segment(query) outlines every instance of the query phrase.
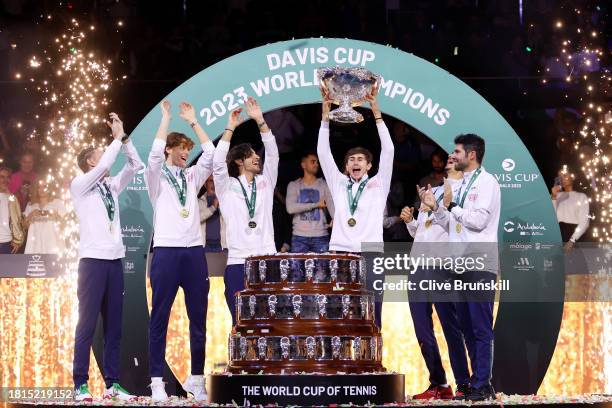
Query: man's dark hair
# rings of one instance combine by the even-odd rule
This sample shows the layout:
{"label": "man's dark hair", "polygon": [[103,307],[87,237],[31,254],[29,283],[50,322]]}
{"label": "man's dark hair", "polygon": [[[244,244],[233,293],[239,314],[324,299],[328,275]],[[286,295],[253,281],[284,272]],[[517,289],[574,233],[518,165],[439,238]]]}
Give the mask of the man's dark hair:
{"label": "man's dark hair", "polygon": [[446,163],[448,159],[448,155],[444,150],[440,148],[436,148],[431,154],[430,159],[433,159],[433,157],[437,157],[441,159],[444,163]]}
{"label": "man's dark hair", "polygon": [[481,164],[484,157],[485,151],[485,141],[479,136],[475,134],[461,134],[454,139],[454,144],[461,144],[466,152],[466,154],[472,151],[476,151],[476,159],[479,164]]}
{"label": "man's dark hair", "polygon": [[306,159],[310,156],[313,156],[318,157],[316,152],[312,150],[307,150],[303,152],[300,157],[300,162],[301,162]]}
{"label": "man's dark hair", "polygon": [[228,174],[232,177],[239,177],[240,174],[238,164],[234,161],[239,160],[244,160],[250,157],[254,152],[254,151],[250,143],[242,143],[231,148],[228,153],[226,161],[228,168]]}
{"label": "man's dark hair", "polygon": [[77,157],[77,163],[80,169],[84,172],[90,171],[89,170],[89,165],[87,162],[94,152],[95,152],[96,148],[89,146],[80,151]]}
{"label": "man's dark hair", "polygon": [[355,147],[350,149],[346,152],[346,153],[344,157],[343,167],[343,171],[345,169],[348,162],[349,157],[353,155],[359,154],[363,154],[365,156],[367,163],[372,163],[373,157],[372,153],[367,149],[362,147]]}
{"label": "man's dark hair", "polygon": [[[191,150],[194,146],[194,142],[188,137],[185,134],[177,132],[172,132],[167,135],[166,144],[165,148],[173,148],[184,144],[187,149]],[[168,156],[167,152],[164,149],[165,156]]]}

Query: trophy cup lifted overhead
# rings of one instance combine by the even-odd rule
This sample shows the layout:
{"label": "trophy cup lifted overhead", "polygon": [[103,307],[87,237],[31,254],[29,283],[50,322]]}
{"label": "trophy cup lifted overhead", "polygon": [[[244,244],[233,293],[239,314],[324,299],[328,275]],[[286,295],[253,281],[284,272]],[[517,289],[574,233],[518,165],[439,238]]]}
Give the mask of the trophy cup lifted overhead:
{"label": "trophy cup lifted overhead", "polygon": [[380,76],[364,68],[347,68],[335,66],[335,67],[321,68],[317,70],[317,75],[322,89],[328,93],[334,104],[340,105],[339,107],[328,114],[330,120],[342,123],[358,123],[364,120],[363,115],[351,108],[362,105],[366,101],[366,97],[379,82]]}

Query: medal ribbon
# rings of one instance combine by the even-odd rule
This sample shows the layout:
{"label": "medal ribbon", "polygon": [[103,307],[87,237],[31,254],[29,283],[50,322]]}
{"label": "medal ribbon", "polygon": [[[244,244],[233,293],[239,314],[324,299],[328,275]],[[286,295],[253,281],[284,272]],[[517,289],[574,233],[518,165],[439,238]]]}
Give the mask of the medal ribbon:
{"label": "medal ribbon", "polygon": [[355,196],[353,198],[352,191],[352,187],[354,183],[349,179],[349,183],[347,184],[347,188],[349,207],[350,213],[352,217],[357,208],[360,197],[367,183],[371,179],[367,178],[359,184],[358,190]]}
{"label": "medal ribbon", "polygon": [[465,182],[465,178],[458,192],[457,197],[460,200],[456,203],[461,207],[463,207],[467,194],[470,188],[481,172],[483,167],[479,167],[479,168],[475,170],[466,188],[462,197],[461,196],[462,189]]}
{"label": "medal ribbon", "polygon": [[96,186],[101,196],[103,202],[107,211],[107,215],[111,223],[114,219],[115,209],[115,203],[110,188],[106,182],[98,183],[97,182]]}
{"label": "medal ribbon", "polygon": [[256,197],[257,195],[255,178],[254,176],[250,186],[252,191],[250,201],[245,188],[239,178],[238,181],[240,184],[243,194],[248,210],[250,219],[253,219],[255,213]]}
{"label": "medal ribbon", "polygon": [[[437,198],[436,202],[439,204],[443,199],[444,194],[444,190],[441,195]],[[428,215],[429,217],[432,213],[432,211],[428,211]]]}
{"label": "medal ribbon", "polygon": [[162,171],[164,175],[168,180],[175,190],[177,194],[179,200],[182,206],[185,206],[186,200],[186,196],[187,184],[185,175],[183,169],[180,170],[180,174],[182,183],[182,188],[178,183],[176,179],[172,173],[168,168],[164,162],[162,167]]}

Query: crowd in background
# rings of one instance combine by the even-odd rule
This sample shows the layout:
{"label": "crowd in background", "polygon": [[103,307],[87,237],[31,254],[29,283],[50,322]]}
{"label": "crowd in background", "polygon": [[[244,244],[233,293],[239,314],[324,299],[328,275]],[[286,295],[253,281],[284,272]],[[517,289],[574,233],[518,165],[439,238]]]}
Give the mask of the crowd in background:
{"label": "crowd in background", "polygon": [[[578,157],[571,148],[581,120],[577,85],[565,81],[566,67],[556,62],[562,42],[550,18],[557,13],[569,25],[576,23],[566,16],[574,1],[537,0],[520,2],[495,0],[383,0],[365,1],[317,0],[296,4],[278,0],[236,0],[217,2],[174,0],[157,3],[143,0],[79,0],[64,2],[21,0],[0,0],[0,90],[11,98],[0,98],[0,166],[10,172],[8,189],[19,201],[25,227],[37,220],[49,220],[48,207],[61,216],[63,209],[37,192],[38,175],[45,175],[52,163],[40,154],[41,136],[31,136],[34,129],[40,130],[45,114],[38,111],[36,96],[23,91],[23,80],[16,80],[14,74],[22,70],[30,57],[40,47],[31,38],[51,38],[74,17],[96,26],[96,47],[113,61],[114,76],[126,74],[128,79],[115,81],[110,96],[112,104],[131,128],[165,95],[182,82],[211,64],[244,50],[271,42],[304,37],[347,37],[391,45],[430,61],[458,76],[486,98],[513,126],[534,157],[548,185],[552,185],[561,162],[580,169]],[[389,241],[410,239],[398,218],[400,209],[415,202],[415,184],[425,177],[439,178],[437,145],[430,138],[403,122],[387,118],[395,145],[394,179],[388,201],[385,236]],[[267,113],[266,119],[276,134],[281,156],[275,217],[287,221],[291,218],[283,207],[288,183],[300,176],[299,156],[315,147],[320,107],[306,105]],[[362,126],[338,130],[332,148],[341,152],[358,141],[375,152],[379,146],[367,146],[375,129]],[[256,132],[244,131],[241,137],[257,146]],[[278,231],[281,246],[291,240],[290,233]],[[579,22],[584,27],[600,25],[597,20]],[[545,71],[548,78],[547,85],[541,83]],[[601,16],[607,11],[602,5]]]}

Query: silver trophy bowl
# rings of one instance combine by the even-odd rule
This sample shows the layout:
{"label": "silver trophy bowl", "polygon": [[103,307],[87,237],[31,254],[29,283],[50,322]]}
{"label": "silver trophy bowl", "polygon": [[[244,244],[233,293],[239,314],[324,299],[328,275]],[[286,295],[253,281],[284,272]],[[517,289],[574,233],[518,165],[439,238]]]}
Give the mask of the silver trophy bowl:
{"label": "silver trophy bowl", "polygon": [[337,66],[317,69],[317,74],[321,87],[339,107],[329,113],[329,119],[341,123],[357,123],[363,121],[363,116],[352,108],[361,105],[366,101],[366,97],[371,91],[372,87],[376,86],[379,80],[380,76],[364,68],[345,68]]}

